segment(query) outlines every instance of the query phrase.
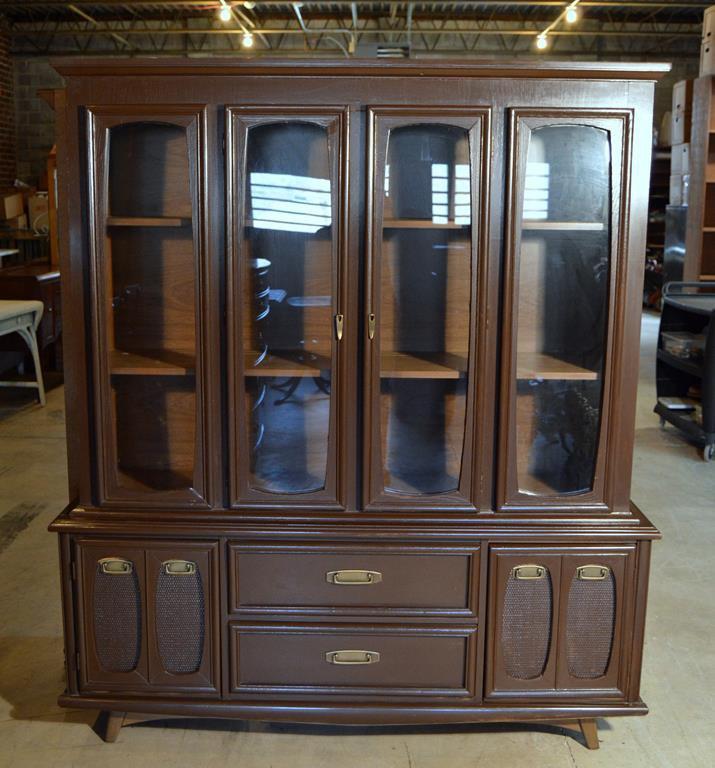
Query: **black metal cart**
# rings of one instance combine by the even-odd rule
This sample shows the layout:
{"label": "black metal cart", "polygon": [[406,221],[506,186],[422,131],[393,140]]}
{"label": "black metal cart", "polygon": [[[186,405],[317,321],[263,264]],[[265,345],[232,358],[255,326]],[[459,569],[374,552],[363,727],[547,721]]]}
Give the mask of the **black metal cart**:
{"label": "black metal cart", "polygon": [[658,343],[656,371],[657,402],[654,410],[660,417],[662,427],[667,423],[673,424],[704,450],[702,456],[707,462],[715,457],[715,282],[672,282],[665,285]]}

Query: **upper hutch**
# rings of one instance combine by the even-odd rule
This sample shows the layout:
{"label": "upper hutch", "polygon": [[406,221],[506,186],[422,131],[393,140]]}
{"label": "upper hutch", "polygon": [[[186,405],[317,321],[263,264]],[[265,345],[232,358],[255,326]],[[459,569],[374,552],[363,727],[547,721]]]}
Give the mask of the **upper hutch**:
{"label": "upper hutch", "polygon": [[108,738],[131,717],[193,714],[352,723],[463,722],[518,719],[579,722],[590,747],[597,745],[593,717],[646,713],[639,691],[650,543],[659,533],[629,501],[654,82],[669,67],[654,64],[330,61],[138,60],[57,61],[67,89],[57,93],[70,491],[71,503],[50,528],[59,533],[68,674],[62,704],[110,711]]}

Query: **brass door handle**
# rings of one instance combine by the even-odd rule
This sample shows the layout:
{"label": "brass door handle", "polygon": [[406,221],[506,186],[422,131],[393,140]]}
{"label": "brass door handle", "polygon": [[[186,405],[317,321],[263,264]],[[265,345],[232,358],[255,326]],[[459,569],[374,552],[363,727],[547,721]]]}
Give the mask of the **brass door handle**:
{"label": "brass door handle", "polygon": [[517,566],[512,569],[511,574],[515,579],[526,580],[541,579],[546,576],[547,570],[544,566],[533,564],[526,564]]}
{"label": "brass door handle", "polygon": [[178,559],[174,559],[162,562],[162,566],[166,574],[171,575],[191,575],[195,573],[196,569],[196,563],[189,561]]}
{"label": "brass door handle", "polygon": [[608,566],[594,565],[585,565],[577,568],[576,573],[578,580],[603,580],[607,578],[610,573],[610,569]]}
{"label": "brass door handle", "polygon": [[339,313],[335,315],[335,327],[336,337],[338,341],[342,340],[343,335],[344,321],[344,315]]}
{"label": "brass door handle", "polygon": [[366,570],[354,570],[345,570],[331,571],[326,573],[326,582],[337,585],[368,585],[378,583],[382,581],[382,576],[381,572]]}
{"label": "brass door handle", "polygon": [[133,569],[133,563],[130,561],[122,558],[114,557],[109,557],[98,560],[102,573],[112,575],[123,575],[132,573]]}
{"label": "brass door handle", "polygon": [[325,657],[326,662],[338,665],[364,665],[376,663],[380,662],[380,653],[375,651],[359,650],[339,650],[326,652]]}

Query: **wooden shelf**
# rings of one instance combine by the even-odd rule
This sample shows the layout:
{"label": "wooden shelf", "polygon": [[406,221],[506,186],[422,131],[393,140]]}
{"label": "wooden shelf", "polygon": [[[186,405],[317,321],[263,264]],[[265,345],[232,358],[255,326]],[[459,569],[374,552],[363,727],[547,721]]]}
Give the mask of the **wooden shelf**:
{"label": "wooden shelf", "polygon": [[522,230],[547,231],[579,231],[600,232],[604,231],[604,224],[601,222],[563,222],[543,220],[533,220],[523,219],[522,224]]}
{"label": "wooden shelf", "polygon": [[244,377],[319,377],[323,371],[331,370],[331,360],[327,356],[310,354],[302,352],[284,351],[269,352],[258,366],[254,366],[254,362],[261,354],[256,351],[249,351],[244,354]]}
{"label": "wooden shelf", "polygon": [[380,367],[380,378],[420,379],[458,379],[464,376],[467,369],[467,358],[448,353],[430,353],[383,352],[381,356]]}
{"label": "wooden shelf", "polygon": [[534,353],[519,355],[517,361],[517,379],[522,380],[540,379],[545,380],[598,380],[598,373],[557,358],[543,354]]}
{"label": "wooden shelf", "polygon": [[385,219],[383,222],[383,229],[419,229],[442,230],[466,230],[470,228],[471,224],[460,224],[453,222],[436,223],[428,219]]}
{"label": "wooden shelf", "polygon": [[146,350],[141,353],[133,353],[114,350],[109,355],[109,363],[110,373],[114,375],[135,376],[186,376],[193,375],[195,371],[195,358],[189,354],[165,350]]}
{"label": "wooden shelf", "polygon": [[116,227],[183,227],[191,225],[191,218],[179,217],[128,217],[108,216],[106,220],[107,226]]}

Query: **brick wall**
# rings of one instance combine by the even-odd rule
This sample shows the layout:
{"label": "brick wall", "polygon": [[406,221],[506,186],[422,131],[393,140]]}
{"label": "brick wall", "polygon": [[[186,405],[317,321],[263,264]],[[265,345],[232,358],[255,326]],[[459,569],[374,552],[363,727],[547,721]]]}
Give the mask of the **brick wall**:
{"label": "brick wall", "polygon": [[15,118],[15,111],[13,93],[13,63],[9,53],[10,42],[5,23],[0,17],[0,188],[12,185],[16,174]]}
{"label": "brick wall", "polygon": [[64,81],[51,67],[46,59],[15,57],[14,62],[14,87],[15,93],[17,160],[17,177],[23,181],[37,186],[45,170],[48,153],[55,142],[55,113],[45,101],[37,96],[37,90],[62,87]]}

